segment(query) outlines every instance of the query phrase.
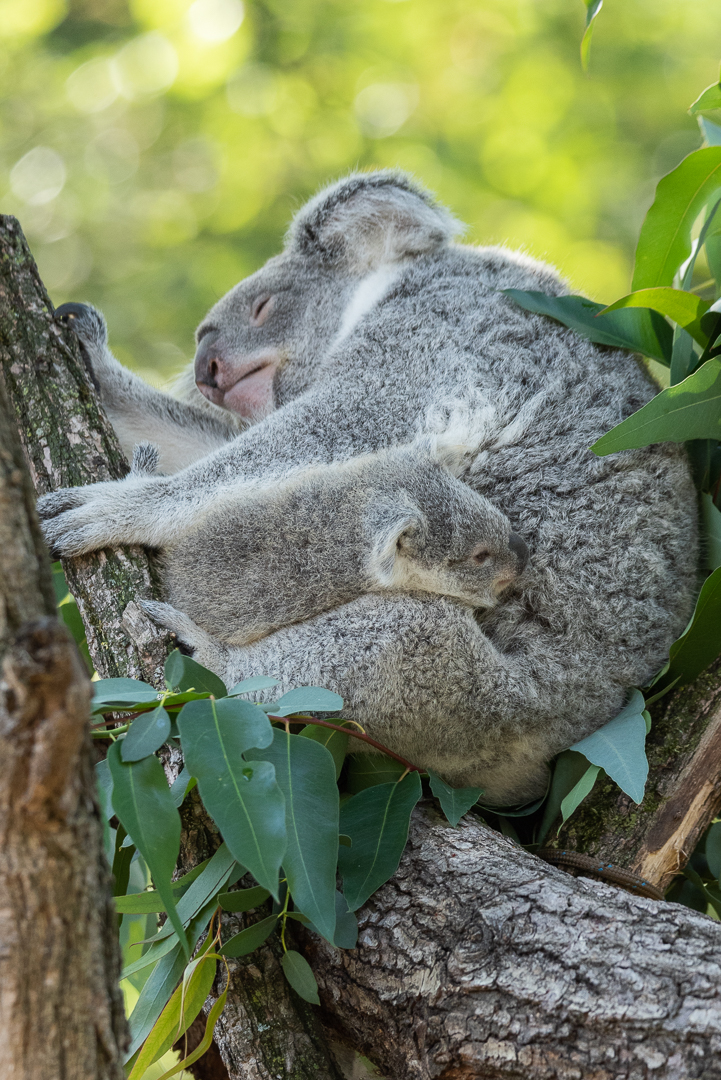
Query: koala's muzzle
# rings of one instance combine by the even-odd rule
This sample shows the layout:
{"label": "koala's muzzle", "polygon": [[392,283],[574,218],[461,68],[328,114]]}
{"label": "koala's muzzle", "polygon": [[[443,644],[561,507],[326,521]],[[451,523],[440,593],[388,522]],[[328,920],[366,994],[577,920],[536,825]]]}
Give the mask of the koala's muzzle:
{"label": "koala's muzzle", "polygon": [[199,390],[211,402],[246,417],[251,417],[265,414],[273,408],[272,381],[280,359],[276,350],[261,349],[242,357],[233,354],[225,345],[218,330],[210,330],[204,334],[199,343],[195,358],[195,380]]}
{"label": "koala's muzzle", "polygon": [[509,538],[508,545],[511,551],[515,554],[518,561],[518,574],[522,573],[529,561],[529,550],[526,544],[519,534],[512,532]]}

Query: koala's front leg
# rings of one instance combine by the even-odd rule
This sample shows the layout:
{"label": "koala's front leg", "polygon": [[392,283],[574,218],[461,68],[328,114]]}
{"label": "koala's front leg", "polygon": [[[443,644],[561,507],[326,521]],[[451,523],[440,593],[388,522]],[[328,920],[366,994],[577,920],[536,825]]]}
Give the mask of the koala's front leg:
{"label": "koala's front leg", "polygon": [[194,520],[194,506],[191,491],[182,499],[173,489],[173,478],[131,474],[122,480],[103,482],[83,487],[60,489],[42,496],[37,505],[46,541],[55,557],[72,557],[110,546],[138,544],[150,547],[162,547],[189,530]]}

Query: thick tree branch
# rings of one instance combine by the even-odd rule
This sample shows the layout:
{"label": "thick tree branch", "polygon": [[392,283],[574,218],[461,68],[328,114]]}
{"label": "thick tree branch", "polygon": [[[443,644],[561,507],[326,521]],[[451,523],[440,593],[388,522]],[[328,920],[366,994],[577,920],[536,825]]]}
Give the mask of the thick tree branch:
{"label": "thick tree branch", "polygon": [[305,934],[307,954],[320,981],[325,1022],[340,1036],[372,1058],[391,1080],[547,1080],[551,1078],[601,1080],[717,1080],[721,1075],[721,925],[680,905],[638,898],[608,885],[570,876],[547,865],[468,815],[456,829],[447,824],[433,808],[423,807],[415,812],[408,845],[395,878],[374,895],[362,911],[358,950],[336,951],[315,935]]}

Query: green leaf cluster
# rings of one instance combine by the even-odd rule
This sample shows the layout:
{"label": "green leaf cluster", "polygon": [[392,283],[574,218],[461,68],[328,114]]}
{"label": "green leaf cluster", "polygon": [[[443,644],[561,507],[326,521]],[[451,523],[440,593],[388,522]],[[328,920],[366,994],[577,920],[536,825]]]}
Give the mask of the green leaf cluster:
{"label": "green leaf cluster", "polygon": [[[249,678],[228,690],[217,676],[175,650],[165,663],[165,691],[131,679],[108,679],[94,683],[95,736],[112,740],[106,759],[97,766],[99,796],[108,829],[117,820],[112,851],[118,921],[143,920],[143,926],[157,914],[168,913],[165,924],[140,942],[146,950],[127,964],[122,974],[141,988],[130,1018],[132,1039],[128,1060],[134,1076],[166,1051],[170,1032],[190,1023],[207,982],[215,975],[217,957],[239,957],[256,950],[277,930],[284,948],[283,969],[293,989],[308,1001],[318,1003],[316,982],[305,959],[285,946],[286,920],[299,920],[340,948],[354,948],[357,936],[356,910],[395,873],[407,840],[411,813],[423,791],[419,772],[383,754],[345,756],[353,724],[320,721],[315,714],[342,711],[343,699],[318,687],[297,687],[270,704],[250,701],[248,695],[271,690],[277,681],[267,677]],[[179,806],[194,786],[224,841],[213,857],[176,881],[172,879],[179,851],[181,825]],[[251,913],[248,924],[214,951],[206,944],[204,964],[188,960],[218,909],[237,914]],[[430,786],[453,825],[478,800],[480,789],[455,790],[431,773]],[[167,741],[181,748],[185,768],[170,787],[157,753]],[[136,864],[148,875],[138,890]],[[253,881],[231,889],[246,874]]]}

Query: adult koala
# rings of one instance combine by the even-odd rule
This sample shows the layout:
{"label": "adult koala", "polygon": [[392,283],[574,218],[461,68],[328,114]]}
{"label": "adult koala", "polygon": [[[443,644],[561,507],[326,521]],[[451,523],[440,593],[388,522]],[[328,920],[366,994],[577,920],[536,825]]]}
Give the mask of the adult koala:
{"label": "adult koala", "polygon": [[[453,426],[474,448],[464,480],[502,509],[531,550],[530,565],[499,606],[480,617],[450,600],[419,593],[396,596],[368,595],[242,648],[219,647],[203,635],[195,654],[231,684],[249,674],[273,674],[285,689],[300,683],[332,687],[346,700],[345,715],[361,722],[368,733],[408,759],[437,770],[453,785],[483,785],[486,801],[505,804],[535,797],[545,789],[548,759],[614,717],[632,685],[644,683],[658,668],[691,612],[696,570],[696,499],[682,448],[667,444],[597,459],[588,449],[599,436],[648,401],[656,389],[638,362],[626,353],[591,345],[567,329],[515,306],[500,290],[511,287],[561,294],[566,290],[554,271],[517,253],[453,244],[456,225],[448,213],[401,173],[378,172],[351,176],[320,193],[299,212],[290,229],[284,251],[222,298],[200,326],[194,376],[206,399],[248,417],[252,424],[237,435],[218,409],[186,407],[148,388],[116,363],[105,348],[103,331],[84,331],[85,345],[103,400],[128,449],[139,438],[161,443],[161,468],[185,466],[170,476],[138,476],[49,494],[39,502],[47,537],[54,550],[69,556],[111,544],[138,543],[161,548],[222,502],[286,476],[308,463],[341,461]],[[212,551],[197,550],[197,583],[242,574],[242,566],[215,563]]]}

